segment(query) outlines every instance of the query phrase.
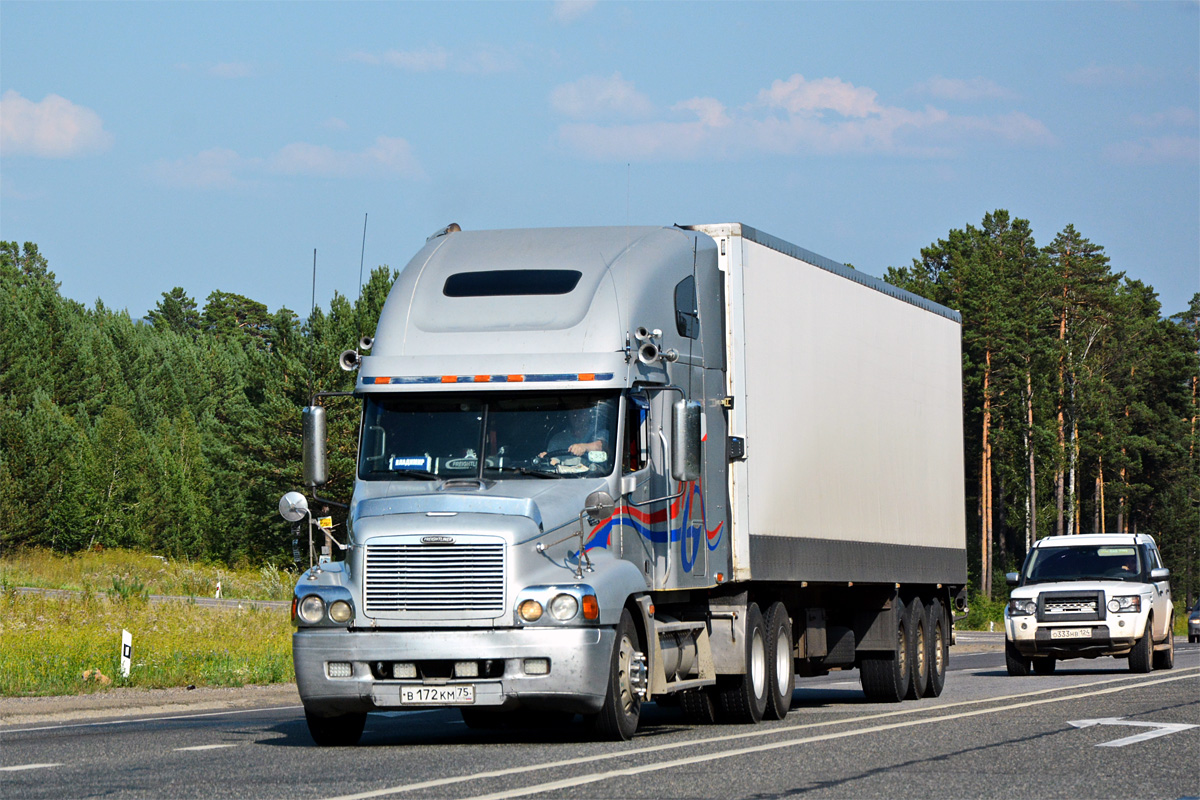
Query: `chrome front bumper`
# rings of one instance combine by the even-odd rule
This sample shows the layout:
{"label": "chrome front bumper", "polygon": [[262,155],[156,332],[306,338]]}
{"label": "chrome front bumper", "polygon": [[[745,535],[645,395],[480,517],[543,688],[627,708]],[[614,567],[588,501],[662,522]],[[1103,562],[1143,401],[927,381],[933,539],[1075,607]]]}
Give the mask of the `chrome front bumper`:
{"label": "chrome front bumper", "polygon": [[[609,628],[557,628],[553,629],[359,631],[336,629],[301,629],[293,633],[293,653],[298,690],[305,708],[320,715],[436,707],[401,704],[401,687],[474,685],[474,707],[507,710],[524,706],[588,714],[598,712],[606,695],[615,631]],[[504,660],[503,676],[496,678],[429,680],[377,679],[371,669],[375,662],[406,662],[479,660]],[[524,673],[525,659],[549,659],[549,674],[531,675]],[[329,662],[350,663],[350,677],[329,677]]]}

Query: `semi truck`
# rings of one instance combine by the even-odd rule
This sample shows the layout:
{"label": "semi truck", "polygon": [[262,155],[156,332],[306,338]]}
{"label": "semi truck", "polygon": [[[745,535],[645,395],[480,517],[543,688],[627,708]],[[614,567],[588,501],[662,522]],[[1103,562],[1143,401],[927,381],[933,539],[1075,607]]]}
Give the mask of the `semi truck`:
{"label": "semi truck", "polygon": [[[342,559],[321,560],[299,578],[292,603],[294,670],[309,729],[318,745],[356,744],[369,712],[455,706],[473,728],[583,714],[601,738],[624,740],[636,733],[644,703],[675,704],[695,723],[754,723],[788,714],[797,677],[857,668],[866,697],[883,703],[939,695],[944,683],[955,612],[965,610],[966,565],[961,392],[960,314],[741,223],[724,224],[471,231],[452,225],[430,237],[395,280],[374,331],[340,359],[353,372],[359,413],[357,468],[344,529],[329,537]],[[328,481],[326,396],[317,396],[302,410],[304,478],[311,496]],[[291,520],[312,516],[306,495],[289,491],[279,508]]]}

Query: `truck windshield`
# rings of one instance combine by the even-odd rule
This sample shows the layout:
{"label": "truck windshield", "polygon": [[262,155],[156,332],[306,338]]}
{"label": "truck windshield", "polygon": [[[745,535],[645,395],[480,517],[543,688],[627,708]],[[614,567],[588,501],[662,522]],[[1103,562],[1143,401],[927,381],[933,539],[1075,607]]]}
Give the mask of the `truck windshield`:
{"label": "truck windshield", "polygon": [[1093,545],[1087,546],[1045,547],[1033,551],[1025,568],[1025,583],[1060,581],[1106,580],[1142,581],[1143,564],[1137,547],[1133,545]]}
{"label": "truck windshield", "polygon": [[366,397],[358,474],[362,480],[434,480],[454,477],[531,478],[571,478],[609,475],[613,469],[618,400],[616,392],[529,393],[508,392],[485,394],[371,394]]}

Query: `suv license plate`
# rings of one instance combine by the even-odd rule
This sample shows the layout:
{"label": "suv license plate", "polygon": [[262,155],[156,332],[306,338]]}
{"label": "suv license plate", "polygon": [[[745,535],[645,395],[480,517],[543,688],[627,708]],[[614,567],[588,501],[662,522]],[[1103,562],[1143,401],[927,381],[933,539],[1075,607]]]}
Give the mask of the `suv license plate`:
{"label": "suv license plate", "polygon": [[471,684],[458,684],[446,686],[401,686],[400,691],[400,705],[467,705],[475,703],[475,686]]}
{"label": "suv license plate", "polygon": [[1066,628],[1062,629],[1052,629],[1050,632],[1050,639],[1057,639],[1092,638],[1092,631],[1090,628]]}

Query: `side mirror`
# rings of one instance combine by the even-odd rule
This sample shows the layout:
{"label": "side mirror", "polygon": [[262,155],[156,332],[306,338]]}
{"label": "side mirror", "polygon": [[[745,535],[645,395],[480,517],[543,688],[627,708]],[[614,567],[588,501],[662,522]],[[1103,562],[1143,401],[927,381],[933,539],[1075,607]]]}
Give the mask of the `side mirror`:
{"label": "side mirror", "polygon": [[303,440],[302,451],[304,483],[311,487],[324,485],[327,481],[327,468],[326,451],[327,433],[325,409],[319,406],[307,406],[302,411],[302,428]]}
{"label": "side mirror", "polygon": [[281,499],[279,503],[279,513],[287,522],[297,522],[304,518],[309,512],[307,501],[304,495],[298,492],[292,491],[285,494]]}
{"label": "side mirror", "polygon": [[584,511],[587,513],[590,523],[594,525],[611,516],[615,510],[615,501],[606,491],[594,491],[586,498]]}
{"label": "side mirror", "polygon": [[1006,582],[1009,587],[1016,587],[1019,583],[1019,573],[1015,572],[1007,572],[1006,575]]}
{"label": "side mirror", "polygon": [[1163,567],[1151,569],[1149,575],[1150,581],[1160,581],[1168,579],[1170,574],[1170,569]]}
{"label": "side mirror", "polygon": [[694,401],[680,400],[672,406],[672,449],[671,470],[673,479],[680,481],[693,481],[701,477],[701,445],[702,405]]}

